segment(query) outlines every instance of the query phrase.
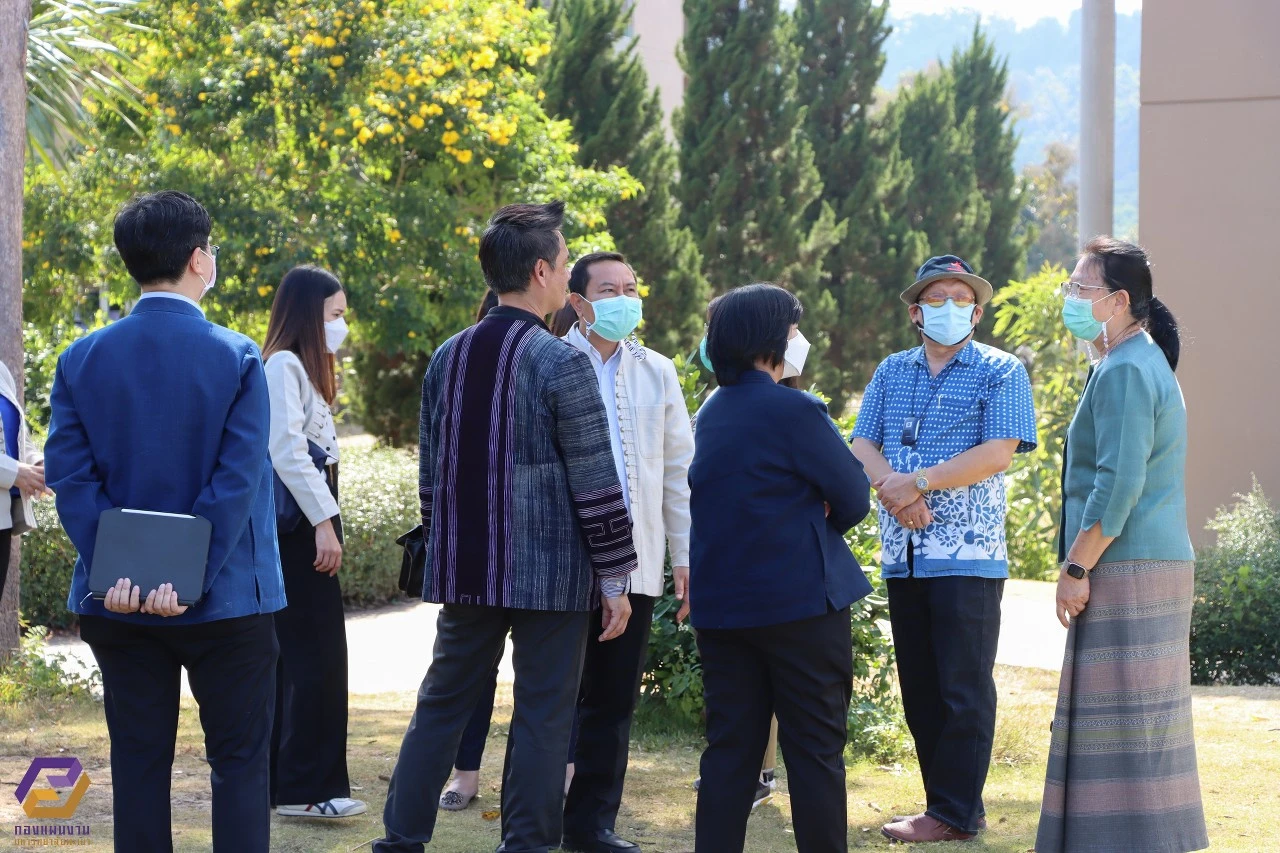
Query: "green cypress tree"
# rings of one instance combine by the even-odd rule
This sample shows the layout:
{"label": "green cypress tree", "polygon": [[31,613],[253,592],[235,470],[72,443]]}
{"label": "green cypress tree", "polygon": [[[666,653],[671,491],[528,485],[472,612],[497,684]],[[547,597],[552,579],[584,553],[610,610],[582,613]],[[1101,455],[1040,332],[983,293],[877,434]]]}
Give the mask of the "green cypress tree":
{"label": "green cypress tree", "polygon": [[906,209],[913,226],[926,235],[928,255],[953,254],[963,257],[980,273],[986,272],[984,264],[987,229],[992,209],[979,188],[974,153],[974,116],[957,119],[955,81],[948,68],[940,68],[916,75],[914,79],[900,87],[890,107],[891,118],[896,127],[902,155],[912,164],[912,176],[906,199]]}
{"label": "green cypress tree", "polygon": [[1029,244],[1034,240],[1034,234],[1021,227],[1021,213],[1026,201],[1024,186],[1014,171],[1014,159],[1019,140],[1008,98],[1008,60],[998,58],[993,44],[976,23],[971,42],[964,50],[955,50],[950,63],[950,71],[955,83],[956,114],[960,120],[970,119],[973,123],[973,146],[977,184],[990,207],[990,218],[987,226],[982,272],[996,288],[1022,276]]}
{"label": "green cypress tree", "polygon": [[889,352],[912,345],[915,339],[896,299],[923,258],[925,237],[913,228],[904,205],[912,171],[899,152],[892,116],[872,116],[876,85],[885,64],[883,45],[890,32],[885,4],[875,5],[869,0],[799,0],[795,14],[799,52],[798,97],[807,110],[806,130],[823,183],[823,199],[848,226],[846,238],[832,247],[823,264],[830,275],[827,290],[833,310],[816,312],[826,353],[808,369],[816,383],[833,398],[833,409],[840,410],[850,394],[864,387],[877,363]]}
{"label": "green cypress tree", "polygon": [[797,51],[791,33],[791,16],[780,14],[778,0],[684,0],[685,33],[681,55],[687,81],[683,106],[675,123],[679,142],[680,194],[685,219],[702,251],[706,276],[717,293],[751,281],[772,280],[799,290],[814,288],[821,280],[821,260],[831,242],[842,238],[843,226],[827,215],[820,230],[809,222],[806,214],[821,194],[821,184],[803,128],[805,114],[796,96]]}
{"label": "green cypress tree", "polygon": [[626,254],[642,284],[647,286],[644,334],[646,343],[669,355],[692,351],[701,336],[709,289],[701,271],[701,258],[691,233],[679,223],[679,206],[671,196],[677,168],[676,155],[664,129],[658,91],[651,88],[636,49],[636,39],[626,36],[632,12],[625,0],[565,0],[551,9],[557,29],[555,42],[541,76],[547,112],[571,121],[580,142],[579,158],[582,165],[625,166],[645,187],[644,194],[617,202],[608,213],[609,228],[620,251]]}

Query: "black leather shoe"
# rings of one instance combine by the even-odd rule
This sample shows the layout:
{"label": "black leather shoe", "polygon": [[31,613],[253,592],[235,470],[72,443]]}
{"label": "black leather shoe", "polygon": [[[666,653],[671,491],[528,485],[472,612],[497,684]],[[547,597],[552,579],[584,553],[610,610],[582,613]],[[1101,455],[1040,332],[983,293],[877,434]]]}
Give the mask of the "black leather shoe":
{"label": "black leather shoe", "polygon": [[641,848],[636,844],[622,838],[611,830],[602,830],[593,837],[589,838],[579,838],[567,836],[563,839],[562,850],[574,853],[640,853]]}

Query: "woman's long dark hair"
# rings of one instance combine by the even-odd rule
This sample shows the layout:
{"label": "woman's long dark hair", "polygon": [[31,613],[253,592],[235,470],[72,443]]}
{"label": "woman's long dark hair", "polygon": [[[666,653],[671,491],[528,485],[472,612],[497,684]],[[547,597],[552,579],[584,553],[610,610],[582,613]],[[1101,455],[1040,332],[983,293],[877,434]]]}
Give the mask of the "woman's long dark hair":
{"label": "woman's long dark hair", "polygon": [[496,293],[491,289],[486,289],[485,295],[477,309],[476,322],[477,323],[484,319],[489,312],[498,305],[498,301]]}
{"label": "woman's long dark hair", "polygon": [[328,404],[332,405],[336,396],[336,360],[327,347],[324,326],[324,304],[326,299],[342,290],[340,280],[330,272],[315,266],[305,265],[292,268],[282,279],[274,300],[263,350],[264,360],[281,351],[291,351],[300,359],[311,382]]}
{"label": "woman's long dark hair", "polygon": [[1135,244],[1107,236],[1093,238],[1083,249],[1082,256],[1097,263],[1102,280],[1113,293],[1122,290],[1128,293],[1131,313],[1135,320],[1142,324],[1162,350],[1172,370],[1176,370],[1180,356],[1179,324],[1170,310],[1153,292],[1153,279],[1148,255],[1143,248]]}
{"label": "woman's long dark hair", "polygon": [[550,328],[551,333],[557,337],[563,337],[580,321],[571,303],[567,302],[560,310],[551,315]]}

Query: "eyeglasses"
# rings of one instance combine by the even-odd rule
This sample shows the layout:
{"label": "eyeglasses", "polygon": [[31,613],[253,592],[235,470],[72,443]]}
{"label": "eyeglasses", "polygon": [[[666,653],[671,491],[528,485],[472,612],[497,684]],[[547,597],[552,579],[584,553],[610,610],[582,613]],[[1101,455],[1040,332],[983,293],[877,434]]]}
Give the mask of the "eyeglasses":
{"label": "eyeglasses", "polygon": [[220,246],[215,244],[209,244],[206,251],[215,259],[218,257]]}
{"label": "eyeglasses", "polygon": [[1103,290],[1108,288],[1095,285],[1086,285],[1078,282],[1070,281],[1065,281],[1060,284],[1060,290],[1064,297],[1075,298],[1079,298],[1081,290]]}
{"label": "eyeglasses", "polygon": [[953,297],[932,297],[920,300],[917,304],[935,309],[942,308],[949,301],[959,308],[967,308],[974,305],[976,301],[973,297],[965,295]]}

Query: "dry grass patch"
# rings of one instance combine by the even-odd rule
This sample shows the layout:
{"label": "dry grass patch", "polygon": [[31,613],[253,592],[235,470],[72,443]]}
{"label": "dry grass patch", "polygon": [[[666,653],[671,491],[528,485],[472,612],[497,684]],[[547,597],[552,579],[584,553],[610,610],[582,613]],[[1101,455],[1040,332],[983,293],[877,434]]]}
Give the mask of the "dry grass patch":
{"label": "dry grass patch", "polygon": [[[1275,790],[1280,774],[1280,688],[1197,688],[1195,706],[1202,782],[1213,850],[1243,853],[1280,850],[1280,802]],[[1057,673],[999,667],[1001,708],[993,769],[987,788],[987,804],[994,826],[975,844],[933,846],[930,851],[981,850],[1022,853],[1032,848],[1043,781],[1044,757],[1058,678]],[[93,781],[75,821],[91,824],[96,843],[89,850],[110,851],[111,791],[105,730],[100,707],[83,703],[52,708],[0,708],[0,826],[8,834],[21,815],[11,794],[32,756],[66,753],[80,758]],[[414,700],[410,693],[352,697],[349,749],[353,794],[370,802],[370,814],[348,821],[317,824],[274,817],[272,851],[324,853],[354,850],[380,834],[386,783],[378,777],[389,774]],[[646,853],[687,853],[693,849],[694,780],[701,748],[700,738],[677,734],[644,734],[634,741],[626,798],[618,827],[620,834],[639,841]],[[854,764],[848,772],[850,843],[854,849],[891,850],[877,830],[890,815],[919,811],[923,798],[914,761],[890,766]],[[175,844],[178,851],[210,850],[208,773],[194,704],[183,705],[173,783]],[[484,811],[497,808],[499,774],[510,711],[510,695],[501,693],[482,774],[483,795],[474,807],[462,813],[441,813],[434,851],[441,853],[490,853],[499,843],[498,821],[484,819]],[[795,850],[785,768],[780,768],[779,795],[750,819],[747,850],[753,853],[788,853]]]}

